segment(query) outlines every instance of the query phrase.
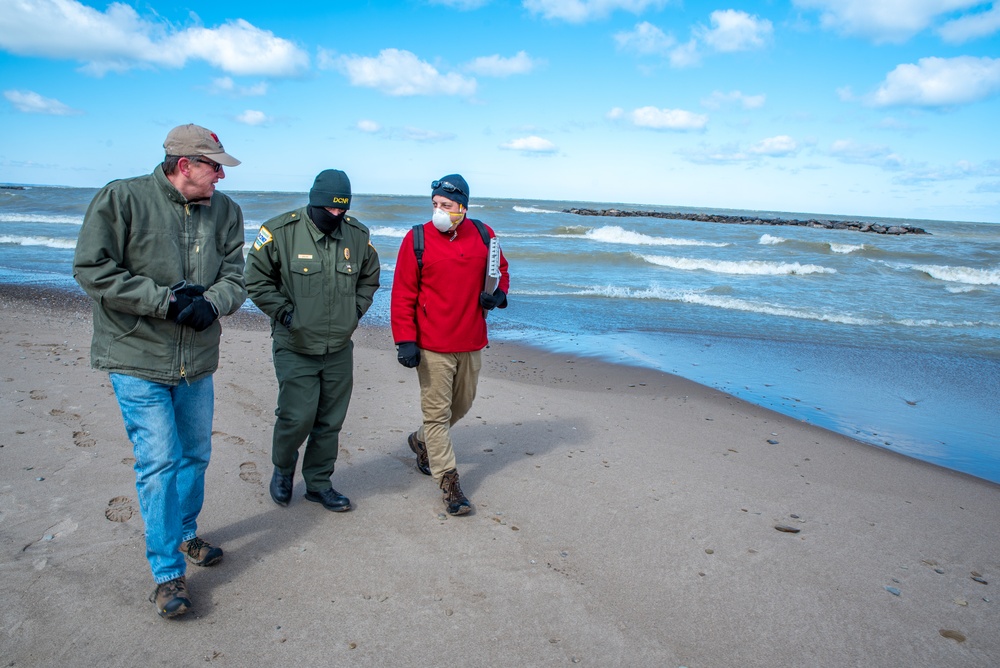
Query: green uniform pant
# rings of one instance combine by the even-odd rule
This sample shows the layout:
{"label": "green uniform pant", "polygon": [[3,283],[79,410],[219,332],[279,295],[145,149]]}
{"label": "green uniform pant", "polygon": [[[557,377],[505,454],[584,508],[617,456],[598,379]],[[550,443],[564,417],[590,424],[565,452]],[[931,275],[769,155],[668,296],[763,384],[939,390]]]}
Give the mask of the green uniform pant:
{"label": "green uniform pant", "polygon": [[421,349],[421,358],[417,368],[423,421],[416,437],[426,445],[431,473],[439,482],[444,472],[457,467],[449,428],[459,421],[470,409],[475,398],[481,363],[481,351],[458,353],[439,353]]}
{"label": "green uniform pant", "polygon": [[353,386],[353,343],[349,343],[344,349],[321,355],[305,355],[274,346],[273,357],[279,388],[272,444],[272,463],[282,475],[294,475],[300,445],[307,439],[302,465],[302,474],[309,491],[318,492],[331,488],[330,478],[334,470],[339,444],[339,435],[347,413]]}

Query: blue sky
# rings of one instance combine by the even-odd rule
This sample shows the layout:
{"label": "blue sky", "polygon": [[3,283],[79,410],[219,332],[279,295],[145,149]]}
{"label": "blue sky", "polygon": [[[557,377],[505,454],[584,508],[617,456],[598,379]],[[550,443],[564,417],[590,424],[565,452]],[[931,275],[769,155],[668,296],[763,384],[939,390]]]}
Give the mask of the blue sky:
{"label": "blue sky", "polygon": [[458,171],[470,182],[473,197],[565,200],[1000,222],[1000,3],[965,0],[795,0],[752,2],[653,0],[405,0],[397,2],[217,2],[188,5],[158,0],[127,4],[69,0],[4,0],[0,27],[0,182],[99,187],[111,179],[149,172],[162,157],[162,141],[171,127],[191,121],[212,129],[243,165],[228,170],[221,190],[307,191],[316,173],[330,167],[346,170],[357,193],[427,194],[431,179]]}

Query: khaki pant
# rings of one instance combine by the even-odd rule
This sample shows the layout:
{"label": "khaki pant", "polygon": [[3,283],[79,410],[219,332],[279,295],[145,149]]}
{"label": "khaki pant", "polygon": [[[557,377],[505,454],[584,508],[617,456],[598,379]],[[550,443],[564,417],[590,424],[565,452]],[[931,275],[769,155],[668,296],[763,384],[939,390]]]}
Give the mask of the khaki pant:
{"label": "khaki pant", "polygon": [[481,351],[458,353],[439,353],[421,349],[421,359],[417,368],[423,421],[417,435],[418,439],[426,444],[431,472],[438,482],[446,471],[457,468],[450,431],[450,427],[459,421],[470,409],[475,398],[481,363]]}

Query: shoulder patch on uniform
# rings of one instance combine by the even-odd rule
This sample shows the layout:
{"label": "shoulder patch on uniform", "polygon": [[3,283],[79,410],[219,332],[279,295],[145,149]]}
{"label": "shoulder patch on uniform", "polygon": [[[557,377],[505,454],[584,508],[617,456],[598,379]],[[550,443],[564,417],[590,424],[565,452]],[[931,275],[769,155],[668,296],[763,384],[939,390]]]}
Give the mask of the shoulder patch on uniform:
{"label": "shoulder patch on uniform", "polygon": [[253,245],[254,250],[259,250],[268,243],[273,242],[273,236],[269,230],[265,227],[261,226],[258,234]]}

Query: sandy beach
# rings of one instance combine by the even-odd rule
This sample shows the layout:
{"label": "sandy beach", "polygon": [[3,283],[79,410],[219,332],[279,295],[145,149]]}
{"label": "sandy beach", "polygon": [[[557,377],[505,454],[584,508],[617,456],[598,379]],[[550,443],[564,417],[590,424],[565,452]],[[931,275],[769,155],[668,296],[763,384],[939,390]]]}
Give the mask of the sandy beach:
{"label": "sandy beach", "polygon": [[221,368],[216,375],[215,440],[199,534],[227,551],[218,567],[187,570],[194,610],[179,620],[161,620],[147,599],[151,587],[129,445],[107,375],[89,369],[90,308],[84,295],[0,285],[2,356],[0,378],[0,654],[9,666],[276,665],[423,666],[936,666],[1000,666],[1000,487],[834,434],[673,376],[495,342],[484,354],[484,371],[475,408],[454,431],[462,486],[477,509],[470,517],[447,517],[435,483],[418,472],[404,438],[420,420],[416,374],[397,364],[388,331],[363,327],[355,336],[355,388],[333,484],[355,502],[351,513],[332,513],[304,500],[300,476],[289,508],[278,507],[268,497],[271,430],[276,389],[266,324],[244,313],[224,320]]}

